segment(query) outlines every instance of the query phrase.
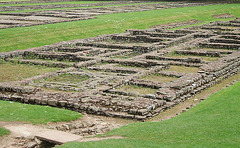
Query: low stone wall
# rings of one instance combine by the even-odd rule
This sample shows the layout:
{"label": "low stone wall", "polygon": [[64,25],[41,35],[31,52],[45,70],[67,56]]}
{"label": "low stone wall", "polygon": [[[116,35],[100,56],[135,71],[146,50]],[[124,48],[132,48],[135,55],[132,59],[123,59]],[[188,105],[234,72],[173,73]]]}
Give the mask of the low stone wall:
{"label": "low stone wall", "polygon": [[225,49],[231,49],[238,50],[240,48],[240,44],[233,44],[219,43],[200,43],[199,46],[204,47],[210,48]]}
{"label": "low stone wall", "polygon": [[[15,6],[1,6],[0,9],[1,7],[0,11],[9,11],[26,10],[43,9],[47,9],[60,8],[66,8],[79,7],[83,7],[100,6],[112,5],[121,4],[126,4],[137,3],[141,3],[138,1],[133,2],[131,1],[116,1],[114,2],[97,3],[81,4],[50,4],[50,3],[47,5],[29,5],[25,6],[27,5]],[[41,1],[40,3],[42,3]]]}
{"label": "low stone wall", "polygon": [[89,67],[87,68],[90,70],[95,70],[108,72],[123,73],[130,74],[137,73],[141,71],[141,69],[136,68],[120,67],[116,67],[116,65],[108,65],[106,66],[102,65],[104,66]]}
{"label": "low stone wall", "polygon": [[219,81],[223,78],[228,77],[228,75],[234,74],[238,72],[239,70],[240,62],[239,60],[240,56],[240,52],[236,52],[234,53],[218,60],[219,61],[208,63],[210,64],[205,64],[204,66],[200,67],[200,73],[194,74],[187,74],[177,80],[170,83],[168,85],[162,86],[157,93],[158,95],[157,99],[162,99],[172,101],[175,99],[180,98],[178,97],[191,93],[189,92],[194,92],[193,94],[197,93],[199,91],[198,88],[205,87],[206,88],[213,85]]}
{"label": "low stone wall", "polygon": [[225,43],[236,44],[240,44],[240,41],[235,39],[231,39],[217,38],[212,39],[214,38],[210,39],[210,42],[216,43],[214,42],[219,43]]}
{"label": "low stone wall", "polygon": [[159,74],[165,76],[174,77],[178,77],[179,78],[185,75],[187,73],[183,73],[174,71],[161,71],[156,74]]}
{"label": "low stone wall", "polygon": [[[57,43],[52,45],[29,49],[22,51],[16,51],[5,53],[0,53],[0,57],[8,61],[17,61],[22,64],[32,63],[37,65],[63,67],[72,66],[58,71],[43,74],[15,82],[0,83],[0,98],[4,100],[18,101],[24,103],[46,105],[99,115],[143,120],[150,118],[167,109],[185,100],[207,88],[212,86],[224,79],[229,77],[239,72],[240,64],[240,52],[238,48],[238,41],[239,39],[237,31],[222,31],[220,36],[215,30],[200,29],[203,27],[198,25],[198,30],[193,28],[171,31],[158,29],[138,30],[130,30],[122,34],[118,34],[102,35],[97,37]],[[63,75],[64,74],[79,76],[88,76],[88,80],[80,80],[75,82],[55,80],[57,82],[48,81],[47,79]],[[142,88],[158,89],[155,93],[147,94],[141,94],[141,91],[127,92],[120,89],[126,85],[136,85]],[[191,67],[199,67],[199,71],[194,73],[188,73],[177,71],[166,71],[172,65],[179,65]],[[217,61],[203,61],[202,58],[186,58],[166,57],[173,52],[177,54],[202,56],[211,57],[218,57]],[[175,77],[169,82],[151,81],[142,78],[156,74],[164,76]],[[220,48],[230,48],[229,50],[213,49],[199,49],[203,44],[215,45],[225,45]],[[216,22],[203,26],[213,28],[217,25]],[[123,42],[121,41],[130,38],[130,40]],[[156,42],[152,43],[155,39],[160,39]],[[136,45],[136,41],[142,42]],[[115,42],[111,42],[114,37]],[[235,50],[231,50],[233,46]],[[56,61],[48,61],[51,59]],[[164,40],[165,36],[168,39]]]}
{"label": "low stone wall", "polygon": [[178,54],[187,55],[202,56],[216,57],[220,57],[220,55],[221,53],[217,51],[212,51],[198,50],[176,50],[175,53]]}
{"label": "low stone wall", "polygon": [[[31,60],[20,59],[18,61],[17,59],[17,63],[20,64],[27,64],[40,65],[50,67],[56,67],[63,68],[72,67],[73,65],[73,63],[56,62],[48,61]],[[15,62],[16,62],[16,60],[9,59],[11,60],[8,61]]]}
{"label": "low stone wall", "polygon": [[40,89],[34,87],[28,86],[23,86],[25,87],[21,86],[18,86],[13,84],[5,83],[0,83],[0,92],[12,92],[17,93],[28,94],[33,93],[40,90]]}
{"label": "low stone wall", "polygon": [[149,55],[145,57],[148,59],[162,60],[167,61],[176,61],[190,63],[201,63],[202,62],[201,58],[196,58],[192,57],[186,58],[181,58],[167,57],[157,56]]}
{"label": "low stone wall", "polygon": [[128,85],[134,85],[150,88],[157,89],[161,88],[162,84],[163,83],[150,81],[142,80],[134,80],[134,79],[130,81],[129,80]]}
{"label": "low stone wall", "polygon": [[150,111],[154,109],[164,105],[166,102],[159,100],[151,100],[143,98],[137,98],[125,96],[119,97],[121,96],[116,96],[112,95],[108,96],[90,96],[78,93],[55,93],[37,92],[34,94],[27,95],[23,94],[22,95],[12,94],[8,95],[2,94],[0,96],[1,99],[6,100],[16,101],[26,103],[42,105],[47,105],[55,107],[65,108],[70,109],[75,111],[91,113],[95,114],[102,115],[117,117],[142,119],[147,118],[141,116],[151,116]]}
{"label": "low stone wall", "polygon": [[147,35],[143,35],[129,36],[123,36],[119,35],[117,36],[113,36],[112,39],[115,40],[129,41],[140,42],[146,42],[151,43],[163,41],[163,39],[161,38],[155,37],[151,37]]}
{"label": "low stone wall", "polygon": [[102,59],[103,64],[104,62],[111,63],[116,63],[127,66],[142,67],[149,68],[153,66],[161,65],[165,66],[168,64],[158,62],[156,61],[146,61],[148,62],[144,61],[130,60],[120,59]]}
{"label": "low stone wall", "polygon": [[222,58],[214,62],[212,62],[208,64],[201,67],[200,66],[200,71],[204,71],[206,73],[211,73],[223,70],[223,69],[228,67],[232,65],[233,64],[237,64],[239,62],[240,58],[240,51],[236,51],[238,52],[235,52],[228,56]]}

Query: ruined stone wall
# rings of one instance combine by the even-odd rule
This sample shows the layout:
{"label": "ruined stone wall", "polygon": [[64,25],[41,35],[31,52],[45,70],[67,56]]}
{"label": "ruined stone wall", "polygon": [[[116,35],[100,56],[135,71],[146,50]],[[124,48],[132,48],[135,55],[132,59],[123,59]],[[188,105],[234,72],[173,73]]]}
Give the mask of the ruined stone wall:
{"label": "ruined stone wall", "polygon": [[[0,56],[3,60],[21,64],[30,64],[62,68],[61,70],[43,74],[15,82],[6,82],[0,84],[0,99],[32,104],[46,105],[99,115],[142,120],[150,118],[167,109],[218,83],[222,80],[232,76],[239,72],[240,62],[240,58],[238,29],[226,31],[218,32],[221,22],[215,22],[208,25],[198,26],[198,29],[191,28],[178,30],[174,31],[162,30],[158,28],[146,30],[129,30],[122,34],[118,34],[102,35],[97,37],[57,43],[56,44],[19,51],[0,53]],[[60,81],[56,78],[66,74],[77,77],[86,76],[87,80],[70,82]],[[160,79],[150,79],[152,75],[159,75],[163,78],[174,78],[165,82]],[[123,87],[128,87],[134,91],[123,90]],[[231,21],[222,23],[231,25]],[[54,77],[56,81],[50,81],[50,79]],[[237,18],[234,23],[240,23]],[[176,70],[170,70],[174,65]],[[149,88],[151,92],[144,93]],[[214,50],[206,47],[215,47]],[[180,71],[183,67],[186,71]],[[188,72],[188,68],[193,70]]]}

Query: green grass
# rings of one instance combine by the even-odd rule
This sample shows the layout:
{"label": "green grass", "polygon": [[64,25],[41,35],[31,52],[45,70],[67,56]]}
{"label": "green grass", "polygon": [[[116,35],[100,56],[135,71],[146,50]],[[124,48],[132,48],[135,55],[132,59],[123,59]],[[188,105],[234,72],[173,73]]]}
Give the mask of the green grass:
{"label": "green grass", "polygon": [[[198,23],[190,25],[182,26],[168,29],[166,30],[176,30],[180,29],[187,28],[191,27],[196,26],[207,24],[208,24],[212,21],[206,21],[202,23]],[[232,18],[227,18],[223,19],[217,19],[220,21],[226,21],[234,19]]]}
{"label": "green grass", "polygon": [[183,73],[197,73],[199,70],[199,68],[195,67],[179,66],[171,65],[169,69],[166,69],[166,71],[175,71]]}
{"label": "green grass", "polygon": [[145,70],[147,68],[143,67],[136,66],[126,65],[117,64],[114,66],[119,67],[127,68],[136,69],[140,69]]}
{"label": "green grass", "polygon": [[68,121],[75,120],[82,116],[82,115],[77,112],[73,112],[73,111],[56,108],[47,106],[32,105],[19,103],[17,102],[5,101],[1,101],[0,99],[0,120],[3,121],[19,121],[30,122],[34,124],[45,124],[49,122],[53,122]]}
{"label": "green grass", "polygon": [[144,80],[148,80],[156,82],[160,82],[165,83],[178,79],[177,77],[173,77],[165,76],[158,74],[153,74],[149,75],[145,77],[141,78]]}
{"label": "green grass", "polygon": [[193,58],[191,57],[200,58],[205,61],[215,61],[219,59],[219,57],[215,57],[205,56],[189,55],[178,54],[172,53],[170,54],[168,54],[167,57],[182,58],[191,58],[189,57]]}
{"label": "green grass", "polygon": [[102,147],[106,148],[107,147],[129,147],[127,148],[134,147],[180,147],[188,148],[197,147],[239,147],[240,137],[240,125],[239,127],[240,119],[240,110],[239,106],[240,98],[240,81],[234,85],[227,88],[213,95],[209,98],[195,107],[180,115],[171,119],[159,122],[154,122],[136,123],[121,127],[121,128],[113,130],[105,135],[108,135],[106,136],[119,135],[127,138],[123,139],[107,140],[95,142],[87,142],[83,143],[77,142],[71,142],[59,147],[60,148],[94,147],[98,148]]}
{"label": "green grass", "polygon": [[140,55],[142,53],[136,52],[129,52],[131,53],[127,53],[122,55],[118,55],[110,57],[111,58],[117,58],[122,59],[126,59],[136,56]]}
{"label": "green grass", "polygon": [[240,17],[240,4],[224,4],[220,5],[202,6],[193,7],[177,8],[157,10],[138,12],[125,13],[113,14],[98,16],[97,19],[86,20],[82,21],[68,22],[27,27],[12,28],[6,29],[1,29],[0,36],[1,47],[0,48],[0,52],[12,51],[13,50],[30,48],[31,47],[36,47],[50,44],[62,41],[91,37],[103,34],[118,33],[123,32],[127,29],[145,29],[155,25],[189,20],[194,19],[205,22],[206,21],[210,21],[219,20],[212,17],[212,15],[216,14],[225,13],[229,13],[235,15],[236,17]]}
{"label": "green grass", "polygon": [[107,62],[100,62],[102,63],[98,63],[93,66],[100,66],[110,64]]}
{"label": "green grass", "polygon": [[154,89],[140,86],[134,85],[126,85],[124,86],[119,88],[119,90],[126,92],[139,92],[141,94],[145,94],[143,95],[150,94],[155,94],[158,89]]}
{"label": "green grass", "polygon": [[73,74],[66,73],[68,74],[64,74],[54,77],[53,77],[46,79],[46,81],[55,82],[63,82],[78,83],[89,79],[89,77],[87,76],[81,76]]}
{"label": "green grass", "polygon": [[20,80],[34,76],[39,75],[43,73],[55,71],[60,69],[58,68],[50,68],[41,66],[31,65],[17,64],[5,62],[1,62],[0,60],[0,83],[3,82],[12,81],[16,81]]}
{"label": "green grass", "polygon": [[0,127],[0,136],[7,135],[11,132],[10,131],[6,129]]}
{"label": "green grass", "polygon": [[203,23],[198,23],[190,25],[183,26],[167,29],[170,30],[176,30],[190,27],[202,25],[207,24],[210,22],[205,22]]}

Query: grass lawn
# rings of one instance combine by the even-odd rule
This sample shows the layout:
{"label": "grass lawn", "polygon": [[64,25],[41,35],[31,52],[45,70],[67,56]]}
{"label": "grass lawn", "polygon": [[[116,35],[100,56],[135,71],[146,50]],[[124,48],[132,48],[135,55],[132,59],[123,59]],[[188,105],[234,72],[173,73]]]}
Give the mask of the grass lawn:
{"label": "grass lawn", "polygon": [[126,85],[118,89],[125,92],[139,92],[141,94],[145,94],[143,95],[150,94],[155,94],[155,92],[159,89],[154,89],[140,86],[134,85]]}
{"label": "grass lawn", "polygon": [[153,74],[149,75],[145,77],[144,77],[141,79],[148,80],[158,82],[166,83],[174,80],[179,79],[177,77],[173,77],[165,76],[158,74]]}
{"label": "grass lawn", "polygon": [[51,82],[65,82],[74,83],[78,83],[89,79],[89,77],[87,76],[81,76],[73,74],[65,73],[67,74],[64,74],[57,76],[46,79],[44,80]]}
{"label": "grass lawn", "polygon": [[215,61],[219,59],[221,57],[216,57],[204,56],[190,55],[176,54],[171,54],[167,55],[167,57],[182,58],[187,58],[191,57],[200,58],[203,60],[208,61]]}
{"label": "grass lawn", "polygon": [[166,71],[175,71],[185,73],[197,73],[199,70],[199,68],[195,67],[179,66],[171,65],[169,69],[166,69]]}
{"label": "grass lawn", "polygon": [[58,68],[52,68],[41,66],[32,65],[18,64],[11,63],[5,62],[1,62],[0,60],[0,83],[3,82],[12,81],[16,81],[20,80],[34,76],[39,75],[43,73],[55,71],[60,69]]}
{"label": "grass lawn", "polygon": [[75,120],[82,116],[82,115],[77,112],[73,112],[73,111],[56,108],[47,106],[32,105],[19,103],[17,102],[5,101],[1,101],[0,99],[0,121],[19,121],[30,122],[36,124],[45,124],[49,122],[53,122],[68,121]]}
{"label": "grass lawn", "polygon": [[239,106],[240,98],[240,81],[232,86],[229,87],[215,94],[195,107],[180,115],[174,118],[167,120],[159,122],[154,122],[136,123],[125,126],[118,129],[113,130],[105,135],[108,135],[106,136],[119,135],[127,138],[121,139],[107,140],[95,142],[87,142],[83,143],[77,142],[71,142],[59,147],[60,148],[95,147],[97,148],[102,147],[106,148],[107,147],[153,147],[202,147],[239,147],[240,139],[240,125],[239,127],[240,119],[240,110]]}
{"label": "grass lawn", "polygon": [[229,13],[235,15],[236,17],[240,17],[240,4],[222,4],[220,5],[201,6],[193,7],[177,8],[157,10],[138,12],[125,13],[113,14],[98,16],[97,19],[86,20],[82,21],[68,22],[27,27],[12,28],[6,29],[1,29],[0,34],[0,41],[1,43],[0,52],[4,52],[9,51],[20,49],[24,49],[32,47],[37,47],[54,43],[62,41],[84,38],[92,37],[103,34],[118,33],[123,32],[127,29],[145,29],[155,25],[189,20],[194,19],[205,22],[217,20],[211,16],[215,14],[225,13]]}
{"label": "grass lawn", "polygon": [[10,133],[10,131],[0,127],[0,136],[6,135]]}

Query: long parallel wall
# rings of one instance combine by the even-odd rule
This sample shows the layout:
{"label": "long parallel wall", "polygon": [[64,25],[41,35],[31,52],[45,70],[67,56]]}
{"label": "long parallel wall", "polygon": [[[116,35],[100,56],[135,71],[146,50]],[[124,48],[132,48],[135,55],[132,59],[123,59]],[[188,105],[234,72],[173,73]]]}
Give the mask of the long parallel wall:
{"label": "long parallel wall", "polygon": [[[141,11],[156,10],[161,9],[176,8],[183,7],[196,6],[209,5],[214,3],[180,3],[176,2],[160,3],[138,4],[144,1],[136,1],[132,2],[126,1],[118,1],[116,2],[95,3],[93,4],[64,4],[48,5],[44,5],[10,6],[0,6],[0,11],[4,11],[4,13],[0,13],[0,29],[16,27],[32,26],[46,24],[64,22],[84,20],[89,19],[93,19],[97,16],[100,15],[118,13],[123,13]],[[56,8],[65,8],[67,9],[51,10],[47,10],[28,12],[6,12],[8,11],[12,11],[42,9],[53,9]],[[117,4],[130,4],[132,5],[118,6],[106,6],[109,5],[114,5]],[[102,6],[98,8],[92,8],[90,6]],[[73,8],[75,7],[90,7],[90,8]]]}
{"label": "long parallel wall", "polygon": [[[172,31],[155,28],[144,30],[129,30],[125,33],[119,34],[102,35],[98,37],[57,43],[52,45],[18,51],[9,52],[0,54],[0,57],[6,61],[22,64],[31,64],[62,68],[61,70],[36,76],[19,81],[2,83],[0,85],[0,98],[3,100],[9,100],[32,104],[47,105],[83,112],[100,115],[124,118],[143,120],[150,118],[167,109],[185,100],[207,88],[239,72],[240,60],[240,19],[224,22],[215,22],[205,25]],[[65,75],[76,78],[85,78],[75,82],[61,81],[58,78]],[[50,80],[54,77],[54,81]]]}

